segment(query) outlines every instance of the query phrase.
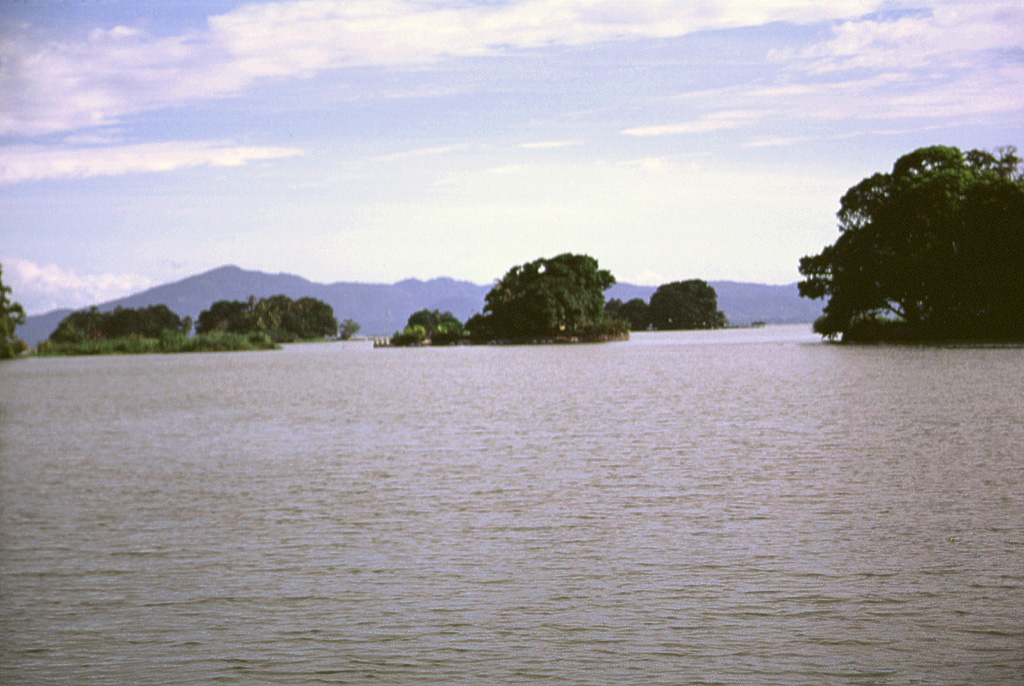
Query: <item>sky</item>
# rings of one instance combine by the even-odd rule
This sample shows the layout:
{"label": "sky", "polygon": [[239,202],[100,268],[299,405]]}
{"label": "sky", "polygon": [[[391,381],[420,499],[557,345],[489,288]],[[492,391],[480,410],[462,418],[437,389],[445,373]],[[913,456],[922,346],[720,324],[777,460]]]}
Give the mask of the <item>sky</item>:
{"label": "sky", "polygon": [[961,2],[939,0],[315,0],[288,2],[135,0],[0,0],[0,261],[3,281],[29,314],[102,302],[227,264],[321,281],[385,282],[445,276],[489,284],[515,265],[564,252],[589,253],[622,282],[650,285],[692,278],[783,284],[799,280],[798,259],[835,241],[838,202],[845,190],[918,147],[938,144],[985,149],[1024,144],[1024,9],[1017,0]]}

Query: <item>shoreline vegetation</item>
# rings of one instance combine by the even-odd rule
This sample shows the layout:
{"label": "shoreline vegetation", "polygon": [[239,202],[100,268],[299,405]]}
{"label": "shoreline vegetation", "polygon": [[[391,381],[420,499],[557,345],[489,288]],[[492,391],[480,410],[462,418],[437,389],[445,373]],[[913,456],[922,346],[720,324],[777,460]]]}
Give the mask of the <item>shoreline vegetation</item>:
{"label": "shoreline vegetation", "polygon": [[[826,302],[813,327],[827,341],[852,344],[939,345],[1024,344],[1024,272],[1019,263],[1024,250],[1024,162],[1011,145],[990,152],[937,145],[918,149],[898,159],[890,173],[875,173],[847,191],[840,201],[838,239],[819,253],[801,258],[799,292],[802,297]],[[590,255],[566,253],[512,267],[487,293],[482,311],[462,323],[452,313],[425,309],[410,315],[407,326],[389,337],[373,338],[374,348],[479,344],[512,345],[592,343],[628,340],[631,331],[721,329],[729,326],[713,287],[699,279],[661,284],[648,300],[606,300],[604,294],[617,280]],[[268,298],[215,302],[194,321],[180,317],[163,305],[101,312],[95,307],[70,314],[32,354],[39,356],[199,352],[276,349],[283,343],[311,340],[349,340],[361,328],[354,320],[336,321],[331,305],[307,296],[298,300],[279,295]],[[15,327],[26,319],[22,306],[11,300],[0,269],[0,359],[25,355],[29,347],[15,336]]]}
{"label": "shoreline vegetation", "polygon": [[957,342],[975,343],[1024,343],[1024,273],[1019,260],[1024,251],[1024,164],[1014,147],[964,151],[948,145],[921,148],[899,158],[889,173],[875,173],[847,191],[840,201],[838,239],[818,254],[802,257],[799,269],[805,280],[798,284],[801,297],[826,300],[823,315],[814,322],[814,331],[827,339],[848,343],[919,344]]}
{"label": "shoreline vegetation", "polygon": [[190,337],[181,332],[165,330],[159,338],[133,336],[116,338],[60,342],[48,341],[39,345],[33,354],[40,357],[142,354],[159,354],[271,350],[281,348],[268,335],[260,333],[241,334],[222,332],[199,334]]}
{"label": "shoreline vegetation", "polygon": [[355,321],[347,320],[339,324],[329,305],[313,298],[304,298],[294,301],[283,295],[260,299],[251,296],[248,301],[219,301],[201,313],[193,331],[193,322],[190,317],[181,318],[163,304],[138,309],[118,308],[110,312],[101,312],[95,307],[73,313],[64,318],[46,341],[38,345],[31,354],[38,357],[185,353],[272,350],[279,349],[282,343],[348,340],[361,328]]}

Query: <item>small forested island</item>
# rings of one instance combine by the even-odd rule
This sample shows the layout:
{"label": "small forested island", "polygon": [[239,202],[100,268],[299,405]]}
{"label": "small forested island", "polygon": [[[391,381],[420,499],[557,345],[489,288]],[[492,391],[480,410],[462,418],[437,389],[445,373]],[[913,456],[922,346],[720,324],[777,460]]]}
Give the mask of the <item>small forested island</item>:
{"label": "small forested island", "polygon": [[628,321],[631,331],[658,330],[704,329],[724,328],[727,324],[727,318],[717,307],[717,294],[712,286],[700,279],[685,280],[660,285],[647,303],[638,297],[624,303],[616,299],[609,300],[606,304],[606,312],[614,318]]}
{"label": "small forested island", "polygon": [[411,315],[404,330],[377,342],[377,346],[448,345],[460,343],[559,343],[628,340],[629,331],[719,328],[726,326],[726,318],[718,308],[715,290],[703,280],[693,280],[663,284],[652,296],[649,304],[638,298],[625,303],[614,299],[605,302],[604,291],[616,283],[609,270],[600,269],[598,261],[589,255],[565,253],[552,258],[543,258],[511,268],[486,295],[483,312],[470,318],[464,325],[450,312],[422,310]]}
{"label": "small forested island", "polygon": [[878,173],[861,181],[842,197],[838,215],[840,237],[819,254],[801,258],[799,269],[805,280],[798,284],[803,297],[828,299],[822,316],[815,322],[813,330],[827,338],[850,342],[1024,342],[1024,177],[1015,148],[1007,147],[990,152],[932,145],[899,157],[890,173]]}
{"label": "small forested island", "polygon": [[337,336],[343,339],[351,338],[360,326],[348,319],[340,327],[329,305],[313,298],[291,299],[283,295],[259,299],[252,297],[247,301],[219,301],[201,313],[192,336],[193,323],[190,317],[181,318],[163,304],[136,309],[119,307],[109,312],[101,312],[96,307],[72,313],[62,320],[46,342],[37,347],[36,355],[82,355],[259,350],[277,348],[280,343],[322,339]]}

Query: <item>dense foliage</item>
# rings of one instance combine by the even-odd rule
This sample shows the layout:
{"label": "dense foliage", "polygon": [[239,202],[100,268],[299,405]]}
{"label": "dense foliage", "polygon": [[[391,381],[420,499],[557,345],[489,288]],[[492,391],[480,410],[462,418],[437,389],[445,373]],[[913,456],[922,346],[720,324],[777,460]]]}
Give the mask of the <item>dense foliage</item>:
{"label": "dense foliage", "polygon": [[361,327],[355,320],[349,318],[340,323],[338,330],[338,336],[339,340],[347,341],[357,334]]}
{"label": "dense foliage", "polygon": [[649,329],[651,324],[649,306],[647,302],[640,298],[634,298],[624,302],[618,299],[614,298],[607,301],[605,311],[611,318],[628,322],[631,331],[645,331]]}
{"label": "dense foliage", "polygon": [[466,326],[472,339],[478,341],[581,340],[599,340],[628,334],[624,324],[613,320],[605,314],[604,292],[616,282],[610,271],[600,269],[597,260],[589,256],[566,253],[552,258],[543,258],[511,268],[486,296],[484,311],[467,321]]}
{"label": "dense foliage", "polygon": [[117,307],[114,311],[102,312],[95,307],[73,313],[64,318],[50,335],[49,340],[54,343],[77,343],[88,341],[134,337],[156,339],[166,330],[177,332],[184,332],[184,325],[181,318],[164,305],[156,305],[137,309]]}
{"label": "dense foliage", "polygon": [[19,303],[11,301],[9,295],[12,289],[2,283],[2,265],[0,265],[0,359],[5,359],[13,357],[25,349],[25,345],[15,337],[15,331],[17,326],[25,322],[25,314],[23,308]]}
{"label": "dense foliage", "polygon": [[197,333],[225,332],[239,334],[260,333],[268,335],[274,341],[281,342],[331,337],[336,335],[339,327],[330,305],[314,298],[304,297],[294,301],[285,295],[277,295],[271,297],[258,299],[251,297],[246,301],[217,301],[208,309],[200,313],[196,326]]}
{"label": "dense foliage", "polygon": [[74,340],[48,341],[37,347],[36,354],[41,356],[166,353],[232,351],[273,349],[277,347],[267,335],[254,333],[246,335],[227,333],[208,333],[190,337],[179,331],[165,329],[158,338],[134,336],[108,339]]}
{"label": "dense foliage", "polygon": [[844,340],[937,340],[960,339],[1024,340],[1024,187],[1020,159],[1012,147],[991,153],[974,149],[965,153],[954,147],[936,146],[919,149],[898,159],[890,174],[877,173],[849,189],[840,201],[838,239],[819,254],[800,259],[801,296],[828,299],[823,315],[815,324],[815,331],[830,337],[841,335]]}
{"label": "dense foliage", "polygon": [[652,327],[658,330],[703,329],[723,328],[727,323],[725,315],[718,309],[716,292],[712,286],[699,278],[662,284],[651,296],[648,310],[648,314]]}
{"label": "dense foliage", "polygon": [[464,325],[455,315],[447,311],[443,313],[437,310],[423,309],[414,313],[408,318],[407,325],[403,331],[395,333],[391,338],[391,344],[399,346],[418,345],[429,343],[435,345],[450,345],[458,342],[463,338]]}

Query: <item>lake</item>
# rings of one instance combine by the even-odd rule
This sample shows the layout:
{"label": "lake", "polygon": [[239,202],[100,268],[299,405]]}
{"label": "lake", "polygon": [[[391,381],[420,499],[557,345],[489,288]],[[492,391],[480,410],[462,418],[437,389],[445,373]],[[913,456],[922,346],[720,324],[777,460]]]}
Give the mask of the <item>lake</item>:
{"label": "lake", "polygon": [[19,360],[0,364],[0,682],[7,684],[560,684],[1019,684],[1024,678],[1024,347],[850,347],[823,344],[805,327],[637,334],[627,343],[374,350],[370,343],[299,345],[272,352]]}

